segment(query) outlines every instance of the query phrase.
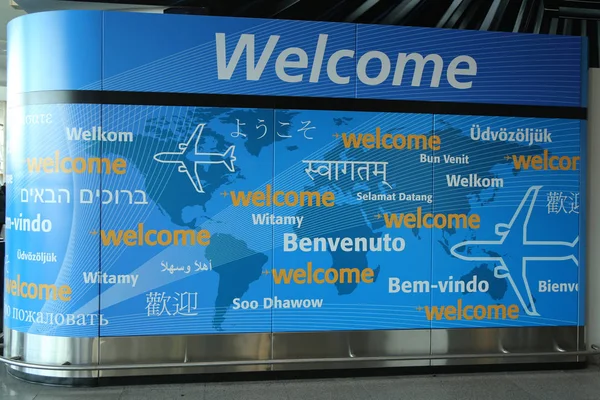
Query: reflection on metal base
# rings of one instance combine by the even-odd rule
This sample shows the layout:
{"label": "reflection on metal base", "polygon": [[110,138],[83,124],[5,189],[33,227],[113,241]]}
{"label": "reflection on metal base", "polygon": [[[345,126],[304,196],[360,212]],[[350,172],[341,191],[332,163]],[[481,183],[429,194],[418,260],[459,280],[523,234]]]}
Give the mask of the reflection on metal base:
{"label": "reflection on metal base", "polygon": [[[4,348],[4,356],[8,358],[13,357],[19,357],[23,361],[36,364],[44,364],[63,365],[68,362],[72,365],[83,364],[98,364],[98,338],[73,338],[44,336],[24,333],[9,329],[5,329]],[[54,371],[9,367],[9,371],[13,369],[31,376],[36,375],[48,377],[68,379],[98,379],[98,371]]]}
{"label": "reflection on metal base", "polygon": [[[100,364],[146,364],[151,363],[228,361],[239,362],[255,360],[268,360],[272,358],[271,333],[264,334],[198,335],[131,337],[120,337],[102,338],[100,345]],[[135,369],[111,371],[100,371],[100,377],[134,376],[147,375],[181,374],[264,371],[270,370],[270,365],[262,365],[213,367],[155,369],[149,370]]]}
{"label": "reflection on metal base", "polygon": [[[70,364],[69,370],[63,371],[9,365],[9,370],[26,379],[51,383],[86,384],[90,379],[135,376],[195,374],[281,370],[410,367],[486,364],[580,362],[585,360],[585,356],[560,354],[566,352],[584,352],[583,327],[536,327],[530,328],[459,329],[447,330],[361,331],[336,332],[166,336],[83,338],[46,337],[7,330],[4,353],[7,358],[19,356],[21,362],[61,366]],[[94,370],[96,364],[104,369],[109,366],[127,365],[121,369]],[[180,363],[214,363],[209,365],[178,366]],[[527,353],[525,358],[504,357],[516,353]],[[86,371],[76,370],[77,365],[88,366]],[[152,364],[172,364],[154,368]],[[400,360],[389,360],[394,357],[405,358]]]}
{"label": "reflection on metal base", "polygon": [[[274,333],[273,338],[273,359],[333,358],[350,358],[400,356],[415,356],[430,355],[430,330],[396,330],[394,331],[351,331],[300,333]],[[301,370],[324,369],[366,368],[398,367],[411,366],[430,366],[430,360],[408,360],[406,361],[390,361],[362,362],[358,365],[346,363],[298,364],[273,365],[273,370]]]}
{"label": "reflection on metal base", "polygon": [[[556,352],[557,357],[545,357],[541,359],[535,357],[519,359],[518,363],[536,363],[577,362],[584,361],[586,357],[561,355],[561,353],[568,352],[584,351],[586,348],[584,342],[584,327],[524,327],[522,328],[503,328],[432,330],[431,338],[432,346],[431,352],[435,355],[454,354],[488,354],[493,353],[504,354],[526,352],[536,353],[551,352]],[[440,360],[432,360],[432,366],[451,365],[460,365],[507,364],[516,362],[510,358],[481,358],[465,360],[456,359]]]}

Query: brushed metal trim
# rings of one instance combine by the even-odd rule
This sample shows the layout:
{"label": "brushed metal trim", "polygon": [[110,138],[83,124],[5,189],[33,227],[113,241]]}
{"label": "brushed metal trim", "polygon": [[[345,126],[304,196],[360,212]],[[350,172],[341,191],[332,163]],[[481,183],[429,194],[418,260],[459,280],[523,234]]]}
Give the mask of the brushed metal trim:
{"label": "brushed metal trim", "polygon": [[63,378],[80,381],[98,378],[136,376],[193,374],[282,370],[405,367],[469,364],[473,365],[488,364],[565,362],[584,362],[587,356],[600,354],[600,348],[595,346],[586,351],[583,342],[583,327],[532,327],[528,328],[511,328],[396,331],[364,331],[296,333],[232,334],[80,338],[47,337],[7,330],[6,346],[0,362],[8,365],[9,370],[30,375],[32,381],[38,377]]}
{"label": "brushed metal trim", "polygon": [[254,333],[247,334],[178,335],[166,336],[126,337],[111,337],[101,338],[99,356],[100,364],[104,365],[125,364],[152,364],[226,361],[232,363],[225,368],[221,366],[192,369],[175,368],[167,371],[160,369],[146,369],[110,370],[101,370],[100,377],[134,376],[145,375],[173,375],[189,373],[196,374],[202,374],[224,372],[253,372],[268,371],[272,368],[269,363],[250,365],[240,365],[235,362],[259,360],[268,362],[273,358],[272,351],[272,333]]}
{"label": "brushed metal trim", "polygon": [[[494,354],[531,353],[531,357],[519,361],[525,363],[540,363],[535,354],[555,354],[557,359],[553,361],[550,356],[544,356],[543,362],[577,362],[581,356],[577,352],[586,350],[581,347],[583,330],[576,326],[561,327],[534,327],[506,328],[456,329],[436,329],[431,331],[431,340],[432,344],[431,353],[435,355],[444,355],[468,353],[473,354]],[[432,362],[432,366],[468,365],[495,364],[506,364],[511,362],[509,358],[502,357],[493,359],[484,356],[474,360],[459,357],[455,358],[436,359]],[[572,356],[570,360],[565,360],[568,354]]]}
{"label": "brushed metal trim", "polygon": [[21,332],[5,328],[4,347],[3,351],[4,357],[0,358],[0,362],[6,363],[4,359],[14,362],[15,357],[25,361],[22,366],[10,366],[25,374],[38,375],[56,378],[98,379],[98,372],[93,369],[76,370],[65,370],[33,367],[29,365],[43,365],[47,364],[60,366],[68,362],[72,365],[93,365],[98,363],[98,356],[99,338],[78,338],[46,336]]}
{"label": "brushed metal trim", "polygon": [[[411,330],[345,331],[289,333],[273,333],[273,359],[305,359],[309,358],[322,359],[362,359],[366,357],[405,356],[422,356],[431,353],[430,330],[426,329]],[[365,361],[361,364],[361,368],[404,367],[426,367],[431,365],[431,359],[425,359],[372,361]],[[273,370],[296,370],[313,369],[314,365],[307,363],[299,364],[273,364]],[[328,362],[318,367],[325,369],[341,369],[348,368],[347,363]]]}
{"label": "brushed metal trim", "polygon": [[143,369],[181,368],[204,367],[245,366],[279,364],[291,364],[336,362],[365,362],[411,360],[469,359],[492,358],[547,357],[556,357],[600,355],[600,350],[587,350],[585,351],[559,352],[535,352],[521,353],[457,354],[435,355],[400,356],[360,357],[336,358],[287,359],[258,360],[246,361],[222,361],[206,362],[172,363],[142,364],[98,365],[46,365],[17,361],[4,357],[0,357],[0,362],[12,366],[36,369],[44,369],[56,371],[93,371],[110,370]]}

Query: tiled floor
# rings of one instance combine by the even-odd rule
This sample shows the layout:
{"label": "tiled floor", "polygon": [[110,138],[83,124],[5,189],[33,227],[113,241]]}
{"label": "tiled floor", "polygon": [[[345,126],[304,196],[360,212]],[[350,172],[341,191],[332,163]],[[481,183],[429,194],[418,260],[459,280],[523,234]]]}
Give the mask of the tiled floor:
{"label": "tiled floor", "polygon": [[374,377],[319,380],[307,380],[194,384],[110,387],[83,389],[48,387],[26,383],[15,379],[6,374],[4,367],[0,367],[0,400],[107,400],[111,399],[128,400],[168,400],[173,399],[224,400],[228,399],[243,400],[322,400],[379,400],[396,399],[419,400],[581,400],[600,400],[600,369],[593,367],[585,370],[471,374],[465,375]]}

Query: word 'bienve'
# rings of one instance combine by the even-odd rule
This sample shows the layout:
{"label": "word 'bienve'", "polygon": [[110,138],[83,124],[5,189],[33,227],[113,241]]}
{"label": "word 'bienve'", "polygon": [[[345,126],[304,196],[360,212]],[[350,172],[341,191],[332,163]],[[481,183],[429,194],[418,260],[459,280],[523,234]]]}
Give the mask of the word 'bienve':
{"label": "word 'bienve'", "polygon": [[510,142],[527,143],[531,145],[534,143],[552,143],[551,133],[546,128],[542,129],[519,128],[513,131],[510,131],[505,128],[501,128],[497,131],[493,131],[488,127],[483,129],[477,124],[472,126],[470,131],[471,139],[477,141],[499,141]]}
{"label": "word 'bienve'", "polygon": [[[411,86],[420,88],[426,64],[433,65],[433,71],[429,87],[439,87],[446,61],[439,54],[399,53],[391,57],[384,52],[371,50],[363,53],[356,62],[356,76],[364,85],[375,86],[386,81],[392,73],[392,86],[400,86],[405,78],[405,72],[413,66]],[[299,47],[290,47],[281,50],[275,61],[275,73],[281,81],[291,83],[303,82],[305,73],[310,72],[309,83],[316,83],[320,81],[322,66],[326,64],[327,79],[334,84],[345,85],[351,83],[351,76],[339,76],[338,64],[343,58],[355,59],[355,50],[341,49],[335,51],[325,60],[327,44],[329,35],[319,34],[313,59],[309,60],[307,51]],[[260,55],[258,60],[255,64],[255,34],[241,34],[228,62],[227,59],[226,33],[216,33],[216,50],[218,80],[230,80],[245,50],[246,81],[259,81],[281,37],[280,35],[271,35]],[[451,59],[445,71],[445,78],[449,85],[456,89],[470,89],[474,82],[465,77],[474,77],[477,73],[477,63],[471,56],[459,55]],[[391,65],[395,58],[395,66]],[[369,64],[371,67],[367,74]]]}

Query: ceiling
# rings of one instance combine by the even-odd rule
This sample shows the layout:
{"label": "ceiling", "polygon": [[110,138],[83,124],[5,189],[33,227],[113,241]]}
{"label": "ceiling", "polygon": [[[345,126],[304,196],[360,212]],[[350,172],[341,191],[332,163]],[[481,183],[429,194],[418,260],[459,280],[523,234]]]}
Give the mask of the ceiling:
{"label": "ceiling", "polygon": [[[600,67],[600,0],[318,0],[108,0],[15,0],[21,8],[30,13],[42,11],[66,9],[93,9],[171,13],[179,13],[247,17],[366,23],[499,31],[585,36],[589,38],[590,52],[589,61],[591,67]],[[9,0],[0,0],[0,23],[4,24],[11,18],[21,14],[8,6]],[[0,86],[3,80],[2,71],[4,62],[0,53]],[[0,48],[4,38],[0,34]]]}

